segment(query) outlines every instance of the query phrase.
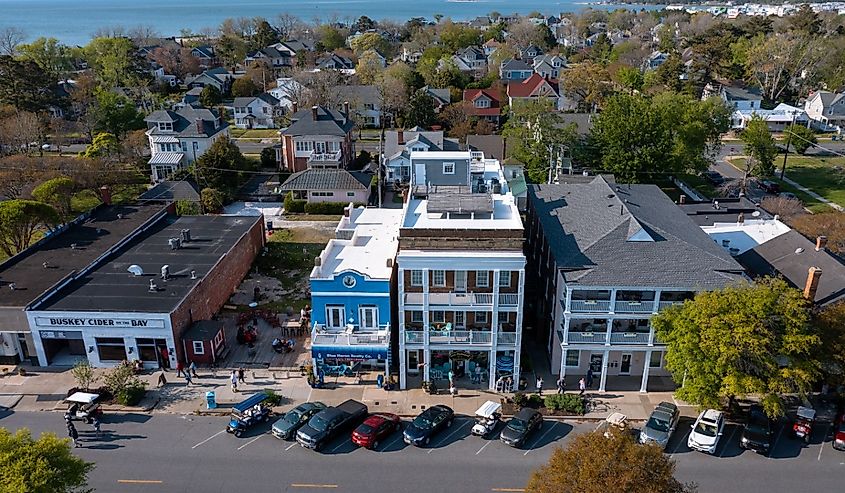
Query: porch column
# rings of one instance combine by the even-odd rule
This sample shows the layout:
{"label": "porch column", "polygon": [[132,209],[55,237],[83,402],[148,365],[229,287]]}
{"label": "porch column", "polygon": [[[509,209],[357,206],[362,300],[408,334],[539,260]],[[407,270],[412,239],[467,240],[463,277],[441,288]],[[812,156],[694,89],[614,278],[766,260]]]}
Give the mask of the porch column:
{"label": "porch column", "polygon": [[514,380],[518,383],[520,376],[521,354],[521,347],[523,323],[524,297],[524,286],[525,272],[524,268],[519,270],[518,299],[518,303],[516,315],[516,320],[515,331],[516,336],[514,358]]}
{"label": "porch column", "polygon": [[[491,390],[495,390],[496,379],[496,350],[494,346],[489,353],[489,369],[488,388]],[[519,384],[515,381],[514,384],[516,386]]]}
{"label": "porch column", "polygon": [[[393,326],[398,326],[398,336],[399,380],[400,389],[405,390],[407,386],[407,376],[405,341],[405,333],[404,282],[404,269],[400,267],[397,274],[398,294],[398,309],[397,313],[398,317],[397,323]],[[388,354],[390,351],[390,343],[388,337]]]}
{"label": "porch column", "polygon": [[655,292],[653,306],[652,313],[654,314],[658,313],[659,309],[659,306],[660,298],[662,294],[662,290],[660,289],[656,289]]}
{"label": "porch column", "polygon": [[430,321],[429,306],[429,269],[422,269],[423,275],[423,320],[424,342],[424,362],[422,378],[423,381],[430,381],[430,368],[431,362],[429,349],[430,347],[429,319]]}
{"label": "porch column", "polygon": [[606,349],[603,353],[602,366],[600,378],[599,392],[605,392],[607,372],[609,361],[609,355],[610,351]]}
{"label": "porch column", "polygon": [[564,295],[565,299],[563,308],[566,313],[571,312],[571,307],[572,295],[573,289],[569,288],[562,279],[562,275],[558,274],[561,278],[561,284],[563,285],[563,289],[565,293]]}
{"label": "porch column", "polygon": [[611,336],[613,324],[613,318],[608,318],[606,326],[606,333],[605,344],[606,346],[610,346],[611,342]]}
{"label": "porch column", "polygon": [[566,374],[565,367],[566,369],[566,359],[568,347],[565,343],[561,343],[561,359],[559,371],[559,375],[564,378]]}
{"label": "porch column", "polygon": [[407,387],[407,374],[406,351],[403,344],[402,344],[399,351],[399,379],[400,389],[405,390]]}
{"label": "porch column", "polygon": [[651,348],[645,351],[645,357],[643,373],[641,384],[640,392],[647,393],[647,386],[649,374],[650,366],[650,359],[652,352]]}

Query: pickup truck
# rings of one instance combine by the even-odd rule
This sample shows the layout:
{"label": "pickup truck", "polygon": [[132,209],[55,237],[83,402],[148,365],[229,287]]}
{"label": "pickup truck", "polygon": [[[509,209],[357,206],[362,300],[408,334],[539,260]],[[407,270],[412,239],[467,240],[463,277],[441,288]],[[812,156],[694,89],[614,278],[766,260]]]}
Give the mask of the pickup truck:
{"label": "pickup truck", "polygon": [[310,419],[307,424],[297,431],[296,440],[301,446],[318,451],[341,432],[355,427],[367,417],[368,409],[365,404],[350,399],[335,407],[329,407],[319,412]]}

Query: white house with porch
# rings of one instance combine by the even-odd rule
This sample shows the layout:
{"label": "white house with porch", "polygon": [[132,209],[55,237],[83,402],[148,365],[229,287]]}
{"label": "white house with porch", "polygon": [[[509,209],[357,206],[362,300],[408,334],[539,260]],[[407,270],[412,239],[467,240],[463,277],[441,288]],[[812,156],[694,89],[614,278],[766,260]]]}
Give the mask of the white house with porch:
{"label": "white house with porch", "polygon": [[157,182],[165,180],[174,172],[193,162],[207,150],[217,138],[229,135],[228,123],[213,110],[188,105],[176,110],[158,110],[149,114],[145,119],[151,154],[149,161],[152,181]]}

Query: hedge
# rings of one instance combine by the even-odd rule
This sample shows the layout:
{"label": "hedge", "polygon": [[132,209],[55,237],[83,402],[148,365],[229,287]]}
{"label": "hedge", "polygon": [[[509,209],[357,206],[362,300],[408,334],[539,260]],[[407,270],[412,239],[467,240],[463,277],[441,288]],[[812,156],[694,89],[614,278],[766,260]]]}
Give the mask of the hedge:
{"label": "hedge", "polygon": [[544,401],[545,407],[553,411],[563,411],[569,414],[579,415],[583,415],[586,411],[583,397],[576,394],[553,394],[546,397]]}
{"label": "hedge", "polygon": [[306,200],[294,199],[293,197],[293,193],[289,192],[284,199],[284,208],[285,212],[290,213],[300,213],[305,212]]}
{"label": "hedge", "polygon": [[[315,214],[324,214],[326,215],[343,214],[344,208],[348,206],[348,202],[316,202],[304,204],[304,213]],[[363,204],[353,204],[356,207]]]}

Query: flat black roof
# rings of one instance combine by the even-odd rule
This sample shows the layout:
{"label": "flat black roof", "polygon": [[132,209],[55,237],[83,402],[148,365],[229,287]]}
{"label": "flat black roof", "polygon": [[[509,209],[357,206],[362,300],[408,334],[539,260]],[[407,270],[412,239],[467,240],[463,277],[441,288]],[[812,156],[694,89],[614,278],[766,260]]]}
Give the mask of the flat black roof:
{"label": "flat black roof", "polygon": [[[258,216],[168,216],[132,241],[91,272],[65,287],[38,306],[36,310],[70,311],[170,313],[178,307],[187,294],[210,272],[212,268],[262,218]],[[191,241],[176,250],[171,249],[168,239],[181,236],[182,229],[190,229]],[[170,279],[163,282],[161,275],[161,267],[169,265]],[[133,265],[140,266],[144,274],[137,276],[127,270]],[[150,292],[151,279],[157,287],[156,291]],[[191,279],[191,271],[195,271],[196,279]]]}
{"label": "flat black roof", "polygon": [[[42,244],[8,260],[0,266],[0,306],[11,307],[24,307],[62,280],[73,271],[79,271],[89,266],[100,256],[111,249],[131,233],[140,227],[163,209],[163,205],[121,205],[117,206],[102,206],[94,210],[89,218],[83,222],[72,226]],[[8,287],[10,283],[15,283],[15,291]]]}

